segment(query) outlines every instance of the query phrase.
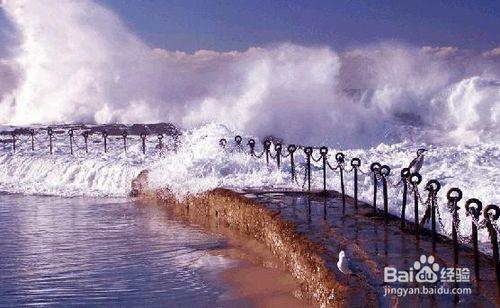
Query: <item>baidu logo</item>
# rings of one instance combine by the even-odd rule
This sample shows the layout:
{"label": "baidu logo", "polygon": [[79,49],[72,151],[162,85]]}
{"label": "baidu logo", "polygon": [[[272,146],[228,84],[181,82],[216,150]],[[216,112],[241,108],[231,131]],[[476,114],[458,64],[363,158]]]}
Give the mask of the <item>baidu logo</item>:
{"label": "baidu logo", "polygon": [[419,259],[413,263],[413,266],[406,271],[400,271],[393,267],[388,266],[384,268],[384,281],[388,283],[395,282],[405,282],[409,283],[412,282],[425,283],[448,282],[453,281],[466,282],[470,281],[470,272],[468,268],[452,268],[440,267],[433,256],[421,255]]}

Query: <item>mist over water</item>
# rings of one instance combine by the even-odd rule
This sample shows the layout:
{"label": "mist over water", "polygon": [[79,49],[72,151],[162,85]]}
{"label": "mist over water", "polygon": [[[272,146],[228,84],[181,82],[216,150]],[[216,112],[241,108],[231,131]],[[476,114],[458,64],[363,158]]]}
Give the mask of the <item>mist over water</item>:
{"label": "mist over water", "polygon": [[340,52],[328,47],[307,47],[289,43],[250,48],[245,51],[220,52],[201,50],[193,54],[150,47],[127,28],[115,13],[92,1],[59,1],[55,6],[48,0],[30,1],[3,1],[1,7],[16,31],[17,40],[9,40],[11,56],[0,59],[0,124],[13,124],[89,122],[95,123],[171,122],[188,129],[212,122],[226,125],[232,129],[261,137],[275,135],[295,143],[324,143],[345,147],[364,147],[412,139],[418,142],[467,143],[500,142],[500,65],[494,54],[476,54],[451,47],[416,47],[390,41]]}

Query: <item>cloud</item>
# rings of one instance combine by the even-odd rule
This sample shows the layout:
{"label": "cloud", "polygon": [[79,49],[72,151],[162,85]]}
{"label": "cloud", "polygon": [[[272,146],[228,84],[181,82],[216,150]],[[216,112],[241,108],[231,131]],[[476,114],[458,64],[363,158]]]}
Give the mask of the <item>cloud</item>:
{"label": "cloud", "polygon": [[436,56],[442,58],[447,58],[452,57],[458,54],[460,50],[456,47],[450,46],[425,46],[421,48],[421,52],[427,54]]}
{"label": "cloud", "polygon": [[491,58],[496,57],[500,57],[500,47],[496,47],[491,50],[487,51],[482,54],[483,57],[487,57]]}

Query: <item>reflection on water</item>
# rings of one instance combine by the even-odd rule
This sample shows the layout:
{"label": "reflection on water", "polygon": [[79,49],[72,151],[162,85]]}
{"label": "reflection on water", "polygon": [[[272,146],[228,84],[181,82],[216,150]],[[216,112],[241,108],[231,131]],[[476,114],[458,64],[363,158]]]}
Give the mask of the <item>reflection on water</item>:
{"label": "reflection on water", "polygon": [[145,206],[121,200],[86,199],[24,196],[16,195],[0,195],[0,306],[49,304],[72,305],[113,305],[196,306],[217,305],[227,291],[217,279],[217,273],[228,265],[228,259],[209,255],[207,250],[224,247],[223,239],[197,229],[169,219],[165,212],[154,206]]}

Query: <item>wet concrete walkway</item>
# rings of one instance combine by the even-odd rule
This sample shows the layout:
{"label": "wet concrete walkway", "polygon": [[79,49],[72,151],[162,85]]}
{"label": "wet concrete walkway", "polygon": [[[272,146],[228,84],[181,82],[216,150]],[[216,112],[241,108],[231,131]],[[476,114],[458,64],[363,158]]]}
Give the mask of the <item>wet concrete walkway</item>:
{"label": "wet concrete walkway", "polygon": [[[399,296],[393,295],[385,295],[385,287],[436,287],[451,288],[456,286],[454,282],[443,282],[421,284],[415,283],[384,283],[384,267],[391,266],[401,271],[408,271],[422,255],[433,256],[440,267],[453,267],[453,252],[451,242],[443,237],[437,242],[434,251],[431,237],[427,235],[416,236],[410,230],[401,231],[399,219],[392,218],[387,221],[381,216],[373,215],[373,209],[367,204],[361,202],[357,211],[349,198],[344,209],[341,197],[334,191],[325,196],[319,193],[311,193],[283,191],[263,191],[245,190],[239,192],[244,196],[254,200],[277,213],[283,219],[293,223],[298,234],[303,235],[319,246],[329,269],[340,279],[344,279],[352,288],[369,288],[366,292],[374,293],[380,306],[389,307],[425,305],[432,307],[452,307],[456,306],[471,307],[500,307],[500,302],[493,263],[490,257],[482,255],[480,259],[480,282],[474,277],[473,257],[472,250],[466,247],[460,247],[459,267],[470,269],[470,282],[459,282],[458,288],[471,288],[472,295],[431,295],[427,294]],[[337,269],[338,253],[344,249],[350,260],[354,275],[344,275]],[[359,284],[360,276],[365,283]]]}

